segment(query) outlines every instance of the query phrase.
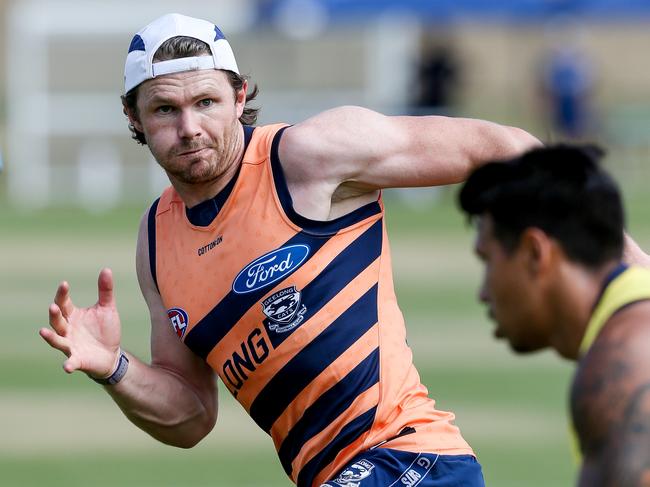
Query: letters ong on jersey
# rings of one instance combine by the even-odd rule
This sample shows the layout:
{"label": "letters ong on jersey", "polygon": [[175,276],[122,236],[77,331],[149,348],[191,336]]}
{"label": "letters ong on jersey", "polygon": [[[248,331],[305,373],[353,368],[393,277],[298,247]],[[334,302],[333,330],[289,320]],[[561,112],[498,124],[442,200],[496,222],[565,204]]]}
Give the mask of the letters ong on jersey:
{"label": "letters ong on jersey", "polygon": [[255,291],[271,284],[287,276],[299,267],[305,260],[309,254],[310,250],[309,246],[302,244],[297,244],[284,247],[268,253],[258,258],[246,266],[237,276],[233,282],[232,288],[235,293],[239,294],[243,294]]}

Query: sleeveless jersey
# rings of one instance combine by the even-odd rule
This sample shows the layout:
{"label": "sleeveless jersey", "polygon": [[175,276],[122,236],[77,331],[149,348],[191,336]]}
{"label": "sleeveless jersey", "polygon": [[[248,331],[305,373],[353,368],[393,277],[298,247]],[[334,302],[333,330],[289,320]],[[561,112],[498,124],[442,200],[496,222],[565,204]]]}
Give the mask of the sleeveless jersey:
{"label": "sleeveless jersey", "polygon": [[580,355],[584,356],[591,346],[602,328],[612,315],[626,305],[642,300],[650,299],[650,271],[639,267],[622,267],[618,269],[619,273],[609,280],[593,312],[580,345]]}
{"label": "sleeveless jersey", "polygon": [[283,124],[254,128],[237,177],[232,181],[227,198],[221,202],[217,216],[204,227],[191,224],[182,200],[171,186],[150,209],[149,222],[151,270],[175,332],[194,353],[205,359],[257,424],[271,436],[285,472],[300,487],[322,484],[360,452],[387,440],[391,450],[452,454],[474,454],[453,423],[454,414],[436,410],[412,363],[412,353],[407,344],[404,321],[396,301],[381,198],[332,221],[314,221],[295,213],[277,153]]}
{"label": "sleeveless jersey", "polygon": [[[579,348],[579,357],[585,357],[601,330],[612,316],[623,307],[636,302],[650,299],[650,271],[644,268],[621,265],[609,276],[599,299],[594,309]],[[571,428],[571,439],[575,457],[578,461],[581,457],[578,438],[574,428]]]}

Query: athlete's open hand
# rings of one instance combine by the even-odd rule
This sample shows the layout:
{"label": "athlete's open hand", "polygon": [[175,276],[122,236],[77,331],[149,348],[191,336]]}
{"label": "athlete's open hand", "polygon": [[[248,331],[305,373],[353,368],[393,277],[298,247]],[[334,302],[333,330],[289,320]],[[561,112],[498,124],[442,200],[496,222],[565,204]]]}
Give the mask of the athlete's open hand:
{"label": "athlete's open hand", "polygon": [[78,370],[85,372],[94,377],[102,378],[112,374],[118,361],[121,335],[120,321],[113,294],[113,279],[111,269],[101,269],[98,280],[98,301],[94,306],[86,308],[76,308],[70,297],[70,288],[68,282],[62,282],[58,287],[54,301],[49,308],[49,321],[51,328],[41,328],[38,333],[50,346],[64,353],[68,358],[63,365],[64,370],[68,373]]}

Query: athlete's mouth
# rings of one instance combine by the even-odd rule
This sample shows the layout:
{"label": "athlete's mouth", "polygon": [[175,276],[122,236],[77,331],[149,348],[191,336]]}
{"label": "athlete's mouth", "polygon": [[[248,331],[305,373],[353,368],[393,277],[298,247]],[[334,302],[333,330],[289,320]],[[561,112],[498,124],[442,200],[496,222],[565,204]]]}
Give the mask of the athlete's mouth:
{"label": "athlete's mouth", "polygon": [[194,149],[187,151],[182,152],[177,155],[179,156],[185,156],[198,154],[206,149],[205,147],[201,147],[203,148]]}

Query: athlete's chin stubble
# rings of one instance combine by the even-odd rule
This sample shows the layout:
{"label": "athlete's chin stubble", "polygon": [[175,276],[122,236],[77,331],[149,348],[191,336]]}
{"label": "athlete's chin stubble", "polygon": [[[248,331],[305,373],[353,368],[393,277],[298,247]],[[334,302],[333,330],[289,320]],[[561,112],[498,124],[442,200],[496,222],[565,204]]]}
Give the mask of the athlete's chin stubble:
{"label": "athlete's chin stubble", "polygon": [[[222,175],[226,168],[228,157],[224,150],[224,147],[216,141],[194,141],[175,148],[168,156],[166,160],[171,162],[164,164],[160,164],[168,173],[171,176],[180,182],[186,184],[198,184],[207,183],[217,179]],[[196,151],[201,149],[206,149],[201,154],[197,154],[195,158],[182,157],[182,153]],[[178,159],[186,159],[179,162]]]}
{"label": "athlete's chin stubble", "polygon": [[209,158],[201,157],[188,161],[180,167],[166,168],[167,172],[177,180],[182,183],[187,184],[199,184],[208,183],[218,179],[225,172],[225,163],[223,158],[217,153],[215,149],[211,149],[216,153],[211,154]]}
{"label": "athlete's chin stubble", "polygon": [[[165,158],[166,163],[159,163],[171,177],[184,184],[205,184],[218,180],[228,169],[237,149],[238,143],[237,131],[238,125],[235,121],[231,130],[226,133],[224,139],[214,140],[195,140],[176,147]],[[199,155],[195,158],[180,162],[176,161],[184,153],[198,150],[201,149],[208,149],[209,153]]]}

